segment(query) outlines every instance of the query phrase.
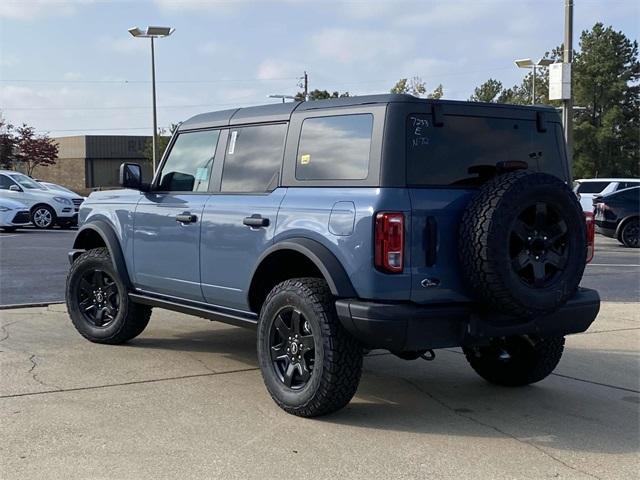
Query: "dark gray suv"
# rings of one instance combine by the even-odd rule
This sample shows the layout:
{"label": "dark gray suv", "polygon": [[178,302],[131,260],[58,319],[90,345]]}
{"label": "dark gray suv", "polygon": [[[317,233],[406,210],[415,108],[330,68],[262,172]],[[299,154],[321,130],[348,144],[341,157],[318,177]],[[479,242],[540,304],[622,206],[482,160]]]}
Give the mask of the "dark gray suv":
{"label": "dark gray suv", "polygon": [[560,361],[566,334],[586,331],[599,310],[598,292],[578,288],[587,258],[588,243],[583,212],[569,186],[571,181],[558,114],[551,108],[424,100],[405,95],[379,95],[236,109],[199,115],[180,124],[152,181],[144,183],[138,164],[121,165],[122,190],[94,192],[82,206],[67,285],[67,306],[74,325],[90,341],[115,344],[131,340],[145,329],[154,306],[256,329],[258,357],[266,387],[279,406],[295,415],[314,416],[336,411],[348,403],[357,390],[365,352],[384,348],[407,360],[433,357],[432,349],[462,346],[470,365],[484,378],[496,384],[515,386],[539,381],[549,375]]}

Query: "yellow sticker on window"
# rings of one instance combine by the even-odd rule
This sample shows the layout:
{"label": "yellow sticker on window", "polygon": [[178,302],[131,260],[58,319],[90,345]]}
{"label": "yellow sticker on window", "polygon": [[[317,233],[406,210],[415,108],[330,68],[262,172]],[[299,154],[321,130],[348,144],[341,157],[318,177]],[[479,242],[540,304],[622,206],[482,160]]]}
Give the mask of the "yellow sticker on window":
{"label": "yellow sticker on window", "polygon": [[310,154],[305,154],[300,156],[300,163],[301,165],[305,165],[310,163],[310,158],[311,158]]}

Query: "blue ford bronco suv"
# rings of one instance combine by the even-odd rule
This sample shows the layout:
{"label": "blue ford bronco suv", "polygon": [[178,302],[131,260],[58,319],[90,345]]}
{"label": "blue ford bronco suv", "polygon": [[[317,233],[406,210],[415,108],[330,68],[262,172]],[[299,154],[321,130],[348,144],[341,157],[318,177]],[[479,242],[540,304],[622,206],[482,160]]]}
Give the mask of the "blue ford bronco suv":
{"label": "blue ford bronco suv", "polygon": [[69,314],[76,329],[91,342],[114,344],[126,343],[144,331],[154,306],[257,329],[257,352],[264,382],[275,402],[289,413],[309,417],[330,413],[344,407],[357,391],[365,352],[384,348],[404,359],[433,358],[433,349],[461,346],[471,367],[485,379],[498,385],[517,386],[540,381],[552,372],[561,358],[565,335],[585,331],[597,316],[600,301],[597,292],[579,287],[590,247],[584,215],[573,192],[559,117],[552,108],[425,100],[406,95],[377,95],[241,108],[198,115],[182,123],[175,133],[151,182],[143,183],[140,165],[124,163],[120,170],[121,190],[93,192],[80,208],[80,226],[70,258],[66,295]]}

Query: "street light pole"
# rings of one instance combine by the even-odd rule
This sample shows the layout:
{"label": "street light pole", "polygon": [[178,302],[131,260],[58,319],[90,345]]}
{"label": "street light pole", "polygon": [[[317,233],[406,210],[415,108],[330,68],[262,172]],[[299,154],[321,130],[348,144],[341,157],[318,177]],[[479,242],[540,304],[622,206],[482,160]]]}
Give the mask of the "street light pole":
{"label": "street light pole", "polygon": [[535,95],[536,75],[536,66],[534,63],[532,70],[533,75],[532,78],[532,87],[531,104],[534,105],[535,105]]}
{"label": "street light pole", "polygon": [[[572,88],[568,99],[563,100],[563,108],[562,115],[568,160],[570,165],[572,165],[573,145],[573,90]],[[573,56],[572,39],[573,41],[573,0],[565,0],[565,17],[564,42],[563,63],[571,65]]]}
{"label": "street light pole", "polygon": [[541,59],[536,62],[529,58],[515,60],[515,63],[518,68],[528,69],[532,69],[532,81],[531,104],[535,104],[535,91],[537,71],[538,67],[544,68],[549,66],[553,61],[549,59]]}
{"label": "street light pole", "polygon": [[142,38],[150,38],[151,42],[151,62],[152,84],[152,114],[153,118],[152,153],[152,166],[154,174],[157,166],[157,119],[156,96],[155,67],[155,52],[154,39],[166,37],[172,34],[176,29],[169,27],[148,26],[145,31],[137,27],[133,27],[128,30],[132,36]]}
{"label": "street light pole", "polygon": [[154,173],[155,173],[157,162],[157,120],[156,97],[155,69],[155,62],[154,39],[155,38],[151,37],[151,58],[152,80],[152,103],[153,119],[152,154],[152,168]]}

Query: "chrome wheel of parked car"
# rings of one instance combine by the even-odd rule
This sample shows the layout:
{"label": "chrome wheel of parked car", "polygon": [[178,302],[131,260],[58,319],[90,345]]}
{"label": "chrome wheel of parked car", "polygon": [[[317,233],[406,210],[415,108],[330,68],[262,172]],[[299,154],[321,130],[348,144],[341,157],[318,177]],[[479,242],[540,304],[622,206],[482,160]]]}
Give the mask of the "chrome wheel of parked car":
{"label": "chrome wheel of parked car", "polygon": [[295,390],[302,388],[307,384],[313,373],[315,358],[314,338],[311,329],[310,324],[299,310],[292,307],[284,307],[276,316],[271,326],[270,336],[270,348],[272,363],[277,376],[286,386]]}
{"label": "chrome wheel of parked car", "polygon": [[55,213],[50,207],[46,206],[38,206],[33,210],[32,215],[32,222],[37,228],[44,229],[52,228],[55,221]]}
{"label": "chrome wheel of parked car", "polygon": [[97,269],[92,271],[88,271],[83,274],[79,284],[79,306],[85,320],[97,327],[106,327],[115,320],[119,310],[119,298],[117,284],[106,272]]}
{"label": "chrome wheel of parked car", "polygon": [[638,219],[632,219],[625,224],[622,230],[620,237],[622,242],[626,247],[633,248],[640,248],[640,224]]}

